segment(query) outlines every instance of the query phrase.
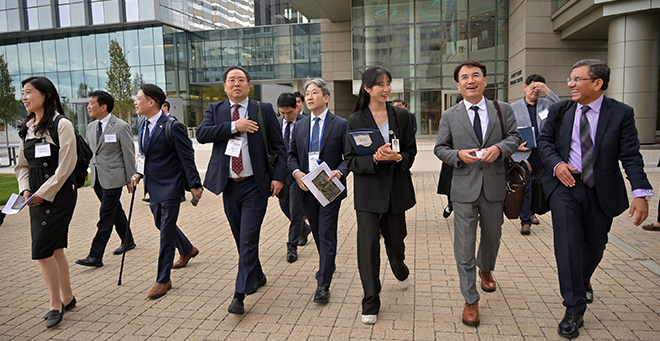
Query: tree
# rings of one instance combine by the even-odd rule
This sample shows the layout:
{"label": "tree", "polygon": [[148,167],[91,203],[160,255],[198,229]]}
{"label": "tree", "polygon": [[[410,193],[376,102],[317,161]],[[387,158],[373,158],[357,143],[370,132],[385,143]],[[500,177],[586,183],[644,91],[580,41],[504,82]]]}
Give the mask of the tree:
{"label": "tree", "polygon": [[144,85],[143,75],[141,74],[136,73],[134,74],[133,83],[133,94],[136,96],[140,89],[140,87],[143,83]]}
{"label": "tree", "polygon": [[134,110],[133,101],[131,92],[132,88],[131,79],[131,71],[126,58],[127,53],[124,53],[123,49],[116,40],[111,40],[109,50],[110,58],[110,66],[107,70],[107,74],[108,78],[107,85],[108,92],[114,97],[115,103],[113,112],[125,121],[129,122]]}
{"label": "tree", "polygon": [[20,115],[15,97],[15,88],[12,84],[12,78],[9,73],[8,69],[8,65],[4,58],[4,54],[0,56],[0,120],[4,122],[7,145],[9,145],[8,130],[8,123],[17,119]]}

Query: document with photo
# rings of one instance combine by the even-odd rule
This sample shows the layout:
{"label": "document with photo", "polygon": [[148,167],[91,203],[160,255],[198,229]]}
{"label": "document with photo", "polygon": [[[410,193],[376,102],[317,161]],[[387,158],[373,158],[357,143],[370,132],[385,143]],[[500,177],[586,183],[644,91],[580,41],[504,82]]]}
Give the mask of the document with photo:
{"label": "document with photo", "polygon": [[324,208],[345,190],[345,188],[338,178],[334,178],[330,181],[327,180],[331,176],[332,172],[327,164],[324,161],[319,167],[305,176],[302,180],[305,185]]}
{"label": "document with photo", "polygon": [[2,209],[2,213],[9,214],[15,214],[19,212],[31,201],[34,196],[30,197],[27,201],[24,196],[12,193],[3,210]]}

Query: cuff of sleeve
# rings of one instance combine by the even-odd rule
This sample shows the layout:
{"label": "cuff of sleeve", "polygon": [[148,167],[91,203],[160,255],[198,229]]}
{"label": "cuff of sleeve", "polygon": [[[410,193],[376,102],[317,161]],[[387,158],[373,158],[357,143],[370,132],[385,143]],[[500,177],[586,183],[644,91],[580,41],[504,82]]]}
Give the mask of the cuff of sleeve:
{"label": "cuff of sleeve", "polygon": [[234,134],[238,132],[236,129],[235,122],[236,121],[232,121],[231,124],[231,133]]}
{"label": "cuff of sleeve", "polygon": [[560,162],[556,164],[553,169],[553,177],[556,177],[556,168],[562,163]]}
{"label": "cuff of sleeve", "polygon": [[633,190],[633,196],[634,198],[645,197],[650,197],[654,196],[654,193],[652,189],[635,189],[637,190]]}

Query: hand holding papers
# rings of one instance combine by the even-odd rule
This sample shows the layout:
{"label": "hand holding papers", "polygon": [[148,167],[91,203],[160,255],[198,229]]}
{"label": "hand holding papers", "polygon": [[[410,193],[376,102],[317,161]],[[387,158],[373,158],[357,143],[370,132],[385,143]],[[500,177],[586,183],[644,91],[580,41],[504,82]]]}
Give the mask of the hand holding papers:
{"label": "hand holding papers", "polygon": [[345,188],[341,182],[335,177],[331,180],[327,180],[332,174],[332,172],[327,164],[324,162],[317,168],[305,176],[302,180],[303,182],[309,190],[324,208],[345,190]]}
{"label": "hand holding papers", "polygon": [[24,207],[34,198],[34,195],[27,200],[25,200],[24,196],[19,195],[14,193],[12,193],[7,203],[1,213],[10,214],[15,214],[19,212]]}

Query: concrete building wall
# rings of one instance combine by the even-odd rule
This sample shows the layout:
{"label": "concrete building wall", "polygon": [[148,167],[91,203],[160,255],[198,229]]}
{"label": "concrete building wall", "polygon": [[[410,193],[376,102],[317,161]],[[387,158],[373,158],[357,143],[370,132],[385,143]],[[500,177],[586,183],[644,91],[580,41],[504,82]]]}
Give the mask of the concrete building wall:
{"label": "concrete building wall", "polygon": [[351,26],[351,22],[343,22],[335,23],[331,22],[327,19],[321,19],[321,40],[322,62],[322,78],[327,81],[331,88],[331,96],[328,106],[330,111],[342,117],[347,117],[349,116],[356,97],[352,95],[351,85],[352,75],[352,57]]}

